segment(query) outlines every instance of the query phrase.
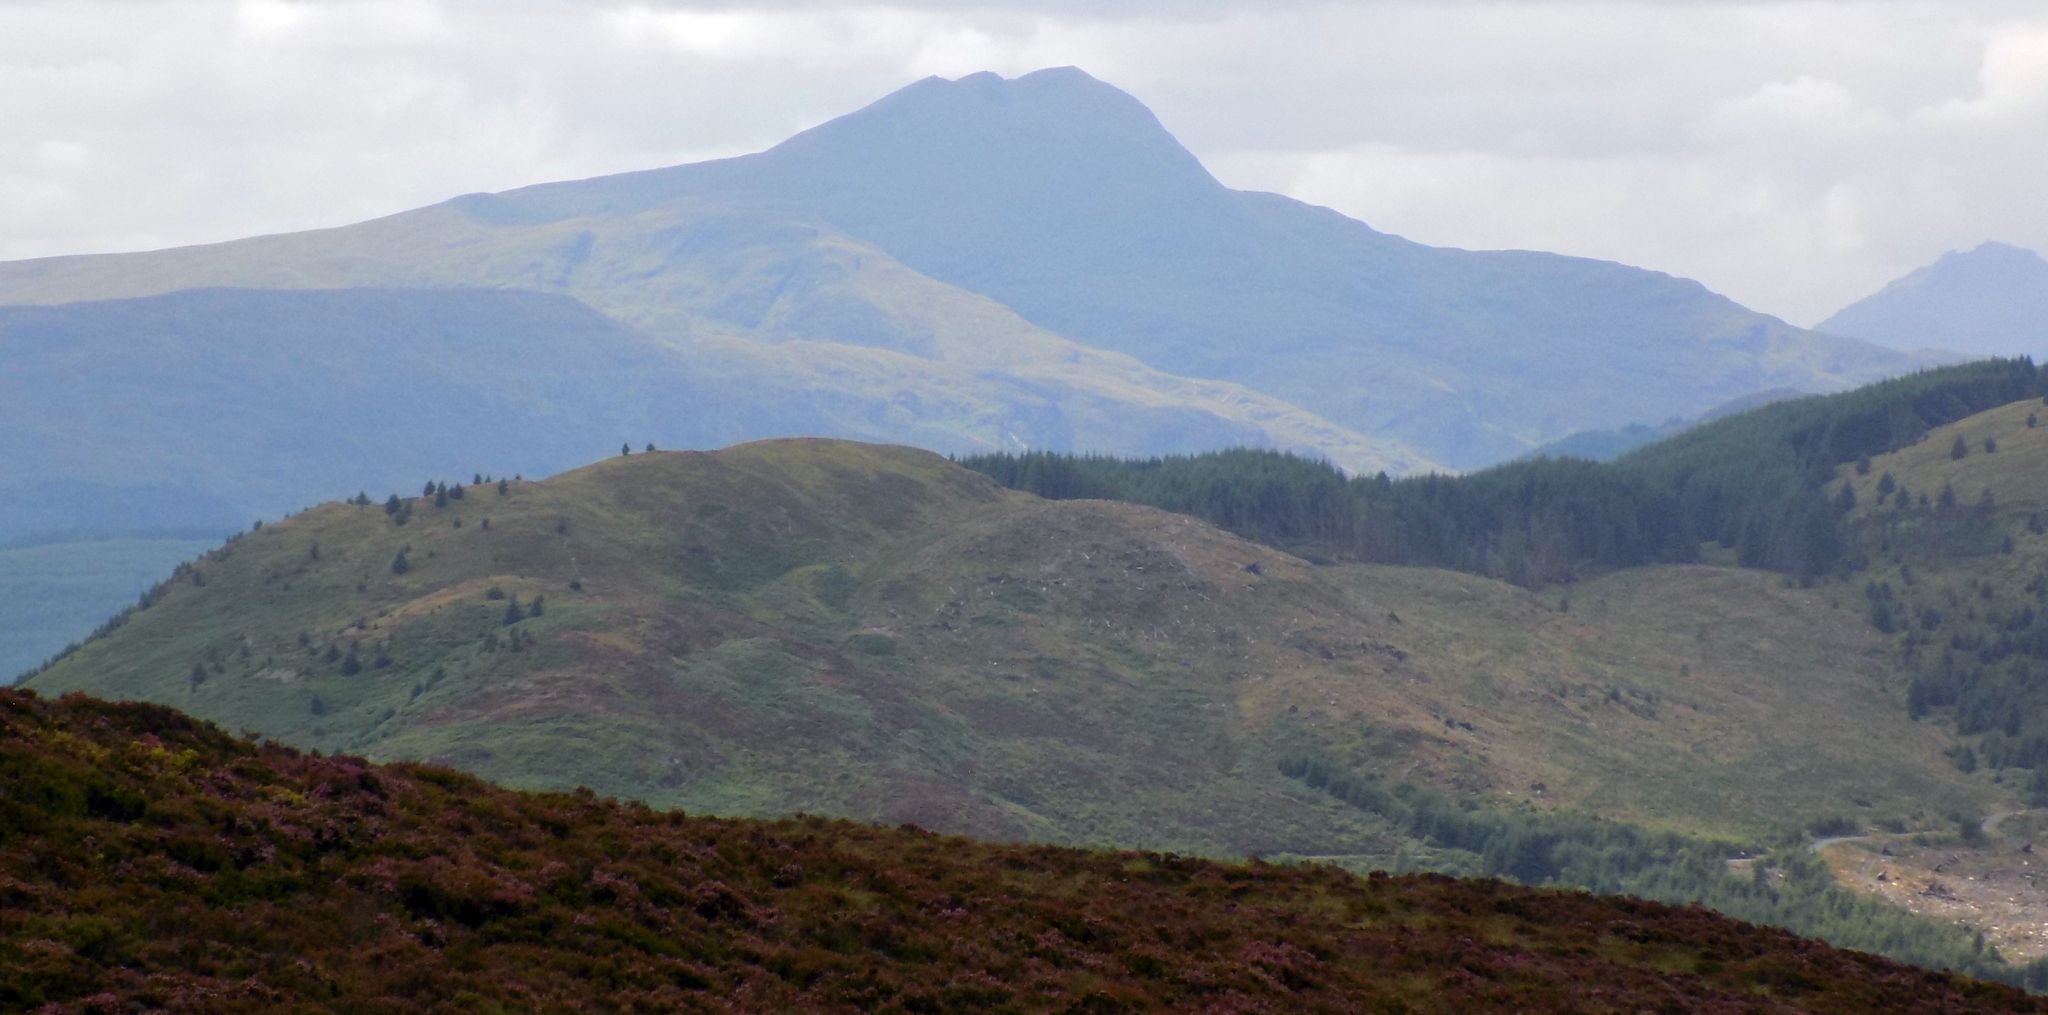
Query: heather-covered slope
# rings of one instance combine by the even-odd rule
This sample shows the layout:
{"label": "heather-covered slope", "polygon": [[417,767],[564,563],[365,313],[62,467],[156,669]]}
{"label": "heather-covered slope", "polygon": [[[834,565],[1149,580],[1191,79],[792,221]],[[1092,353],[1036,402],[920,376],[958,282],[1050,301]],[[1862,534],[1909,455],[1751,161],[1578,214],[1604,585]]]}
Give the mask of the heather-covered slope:
{"label": "heather-covered slope", "polygon": [[[463,198],[357,226],[151,253],[49,259],[0,265],[0,302],[46,303],[159,293],[198,286],[494,286],[562,293],[666,338],[724,330],[757,342],[829,342],[837,355],[879,364],[874,349],[944,356],[962,335],[988,370],[1022,376],[1059,362],[1016,336],[1053,333],[1178,376],[1239,384],[1349,433],[1385,443],[1348,465],[1393,471],[1434,459],[1458,468],[1502,460],[1574,431],[1697,412],[1764,388],[1833,389],[1911,368],[1915,359],[1854,340],[1806,332],[1743,308],[1693,282],[1620,265],[1530,252],[1476,252],[1424,247],[1318,207],[1223,187],[1134,98],[1069,67],[1006,80],[984,72],[954,81],[928,79],[753,156]],[[1102,451],[1090,433],[1076,433],[1075,446]]]}
{"label": "heather-covered slope", "polygon": [[0,1006],[68,1013],[142,1008],[173,1011],[666,1010],[1205,1010],[2020,1012],[2048,1008],[2016,990],[1918,970],[1689,909],[1432,877],[1358,879],[1330,868],[1238,867],[1152,854],[1008,847],[810,819],[768,823],[693,818],[574,795],[514,794],[444,770],[315,756],[241,741],[165,708],[0,694]]}
{"label": "heather-covered slope", "polygon": [[1633,572],[1574,588],[1571,603],[1465,574],[1398,568],[1321,569],[1183,517],[1126,504],[1040,501],[920,451],[821,441],[785,441],[700,453],[632,454],[537,483],[470,486],[461,498],[404,497],[396,517],[378,506],[327,505],[248,535],[192,565],[119,626],[29,681],[30,687],[155,700],[307,747],[446,761],[518,786],[575,786],[723,813],[821,812],[1001,837],[1243,853],[1276,851],[1391,857],[1402,837],[1377,816],[1338,806],[1282,772],[1287,761],[1328,754],[1350,771],[1506,802],[1585,806],[1613,816],[1720,834],[1763,835],[1850,807],[1861,817],[1938,825],[1952,805],[1999,795],[1952,770],[1939,731],[1913,725],[1888,699],[1894,678],[1861,614],[1758,573],[1690,566]]}

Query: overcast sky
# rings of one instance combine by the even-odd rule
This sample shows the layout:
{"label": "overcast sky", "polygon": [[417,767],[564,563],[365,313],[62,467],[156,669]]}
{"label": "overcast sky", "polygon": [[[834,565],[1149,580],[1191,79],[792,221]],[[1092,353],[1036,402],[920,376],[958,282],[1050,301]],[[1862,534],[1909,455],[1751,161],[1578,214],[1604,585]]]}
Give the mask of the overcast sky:
{"label": "overcast sky", "polygon": [[464,193],[753,151],[921,77],[1075,64],[1141,98],[1228,185],[1290,193],[1428,244],[1541,249],[1613,259],[1696,278],[1749,305],[1805,325],[1947,250],[1997,238],[2048,252],[2048,2],[1669,0],[1318,3],[1265,0],[929,3],[865,7],[820,3],[608,3],[513,0],[238,2],[231,0],[0,0],[0,258],[145,248],[344,223]]}

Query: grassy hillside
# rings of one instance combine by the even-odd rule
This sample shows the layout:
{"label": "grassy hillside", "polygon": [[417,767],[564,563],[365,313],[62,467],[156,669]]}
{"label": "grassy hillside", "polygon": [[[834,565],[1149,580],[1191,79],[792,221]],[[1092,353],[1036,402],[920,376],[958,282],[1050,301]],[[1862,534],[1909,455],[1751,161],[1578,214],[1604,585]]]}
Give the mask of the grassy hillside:
{"label": "grassy hillside", "polygon": [[1367,600],[1399,611],[1401,644],[1415,668],[1441,681],[1438,700],[1496,786],[1606,814],[1711,832],[1758,831],[1843,816],[1860,823],[1936,824],[1950,806],[1983,807],[2001,796],[1991,788],[1964,784],[1933,762],[1950,741],[1935,730],[1899,722],[1906,679],[1849,599],[1789,586],[1774,577],[1731,568],[1675,567],[1633,569],[1541,594],[1461,575],[1417,568],[1344,568]]}
{"label": "grassy hillside", "polygon": [[[1707,630],[1684,597],[1644,584],[1628,596],[1602,596],[1601,587],[1658,573],[1626,565],[1677,557],[1749,563],[1790,572],[1776,594],[1828,602],[1889,642],[1860,649],[1878,677],[1860,684],[1862,709],[1900,711],[1918,722],[1919,736],[1962,737],[1946,750],[1951,767],[1997,797],[2048,806],[2048,482],[2048,416],[2039,368],[2021,359],[1940,369],[1841,395],[1784,402],[1702,426],[1611,463],[1534,462],[1458,478],[1346,479],[1312,462],[1247,452],[1137,462],[1055,456],[992,457],[968,462],[1011,485],[1059,496],[1113,496],[1191,511],[1269,543],[1350,559],[1434,560],[1531,584],[1580,577],[1541,593],[1583,615],[1589,598],[1619,600],[1640,612],[1599,642],[1638,662],[1645,634]],[[1874,731],[1861,717],[1771,696],[1815,679],[1772,677],[1772,659],[1806,658],[1800,672],[1827,674],[1831,661],[1857,657],[1797,629],[1776,635],[1768,617],[1729,624],[1720,647],[1672,645],[1673,668],[1685,674],[1731,650],[1758,653],[1743,665],[1765,675],[1746,691],[1761,713],[1744,734],[1785,730],[1758,748],[1794,786],[1810,780],[1794,759],[1818,743],[1874,746]],[[1679,750],[1618,759],[1636,793],[1662,783],[1678,798],[1711,800],[1740,785]],[[1897,835],[1895,824],[1859,803],[1879,799],[1838,786],[1839,828]],[[1579,741],[1559,745],[1580,772],[1606,767],[1607,729],[1588,725]],[[1956,813],[1957,826],[1926,849],[1970,852],[1980,796]],[[1992,918],[2004,908],[1955,906],[2001,940],[2025,941],[2002,931],[2039,920]],[[1536,658],[1519,644],[1491,664],[1511,671]],[[2000,876],[2014,871],[2013,848],[1983,859]],[[1720,673],[1703,686],[1738,687],[1743,679]],[[1748,601],[1770,615],[1780,611],[1752,594]],[[1994,804],[1992,818],[2018,804]]]}
{"label": "grassy hillside", "polygon": [[2031,398],[1972,416],[1931,432],[1917,444],[1841,469],[1832,489],[1839,499],[1844,486],[1853,491],[1852,523],[1867,569],[1854,578],[1872,624],[1893,635],[1916,675],[1908,704],[1915,714],[1941,715],[1970,739],[1968,751],[1956,760],[1965,767],[1984,766],[2040,804],[2048,800],[2048,626],[2048,477],[2048,405]]}
{"label": "grassy hillside", "polygon": [[1914,969],[1727,920],[1702,910],[1431,877],[1357,879],[1326,867],[1225,866],[1168,855],[1009,847],[811,819],[765,823],[694,818],[572,794],[514,794],[438,768],[375,765],[242,742],[167,709],[0,693],[0,1007],[53,1011],[731,1010],[1095,1011],[1173,1009],[1347,1011],[2048,1011],[2017,990]]}
{"label": "grassy hillside", "polygon": [[633,454],[538,483],[472,486],[461,499],[404,498],[398,516],[377,505],[327,505],[250,534],[189,567],[118,628],[29,680],[31,687],[156,700],[312,748],[451,762],[516,786],[576,786],[727,814],[830,813],[1003,837],[1232,852],[1356,853],[1392,849],[1372,823],[1306,795],[1275,767],[1302,748],[1332,751],[1356,771],[1519,804],[1593,807],[1608,815],[1712,833],[1759,835],[1843,810],[1901,822],[1939,821],[1948,806],[1993,796],[1944,762],[1939,732],[1911,724],[1885,699],[1901,693],[1860,613],[1754,573],[1679,567],[1617,576],[1561,600],[1461,574],[1388,568],[1324,570],[1185,518],[1122,503],[1039,501],[919,451],[821,441],[785,441],[710,453]]}

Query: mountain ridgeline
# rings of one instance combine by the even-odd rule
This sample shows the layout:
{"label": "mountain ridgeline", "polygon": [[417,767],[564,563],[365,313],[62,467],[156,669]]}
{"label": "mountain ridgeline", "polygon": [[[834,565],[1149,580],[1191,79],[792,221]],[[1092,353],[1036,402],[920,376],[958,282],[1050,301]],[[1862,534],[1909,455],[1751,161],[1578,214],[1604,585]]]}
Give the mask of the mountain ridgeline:
{"label": "mountain ridgeline", "polygon": [[1847,507],[1828,485],[1839,465],[1913,444],[1935,428],[2048,390],[2048,375],[2027,360],[1994,360],[1920,372],[1845,393],[1784,401],[1697,427],[1608,463],[1562,458],[1516,462],[1463,476],[1351,477],[1329,464],[1255,449],[1139,460],[1039,453],[972,456],[961,462],[1007,485],[1049,497],[1123,499],[1195,515],[1241,535],[1322,559],[1444,567],[1536,586],[1637,565],[1697,561],[1722,546],[1741,564],[1811,579],[1854,566],[1857,552],[1847,534]]}
{"label": "mountain ridgeline", "polygon": [[[750,432],[737,439],[804,433],[906,442],[920,429],[950,430],[950,440],[919,442],[948,451],[1032,448],[1140,454],[1194,449],[1164,432],[1152,443],[1113,440],[1087,425],[1006,429],[987,420],[1032,419],[1049,387],[1079,388],[1135,413],[1170,405],[1238,425],[1269,446],[1328,456],[1362,471],[1473,467],[1503,460],[1574,431],[1696,413],[1767,388],[1831,391],[1910,370],[1922,360],[1868,343],[1794,328],[1683,279],[1617,264],[1527,251],[1476,252],[1425,246],[1298,200],[1226,188],[1137,99],[1072,67],[1004,79],[992,74],[921,81],[764,151],[741,157],[465,197],[353,226],[181,249],[0,263],[0,304],[72,304],[200,289],[396,288],[513,289],[568,297],[644,335],[654,347],[744,349],[751,372],[772,380],[790,375],[877,413],[868,430]],[[967,413],[942,394],[948,384],[975,392],[987,405]]]}

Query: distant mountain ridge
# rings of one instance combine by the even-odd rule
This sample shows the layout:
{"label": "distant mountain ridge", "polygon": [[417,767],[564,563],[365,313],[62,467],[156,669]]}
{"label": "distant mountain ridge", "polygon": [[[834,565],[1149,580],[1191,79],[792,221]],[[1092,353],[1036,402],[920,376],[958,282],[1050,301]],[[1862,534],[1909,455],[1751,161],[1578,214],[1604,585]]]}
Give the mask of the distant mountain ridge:
{"label": "distant mountain ridge", "polygon": [[[171,528],[228,530],[355,489],[410,489],[426,474],[457,474],[477,464],[540,476],[580,463],[623,440],[672,447],[718,447],[765,434],[867,436],[902,434],[936,447],[1066,444],[1077,431],[1135,451],[1188,439],[1184,449],[1264,441],[1273,431],[1299,426],[1302,443],[1348,439],[1307,415],[1230,385],[1169,379],[1130,360],[1045,339],[1067,362],[993,378],[921,358],[893,355],[891,383],[923,413],[877,414],[868,399],[833,392],[828,378],[854,366],[806,342],[796,356],[765,355],[760,345],[711,338],[663,342],[564,296],[519,289],[185,290],[159,296],[48,307],[0,307],[0,343],[9,365],[0,378],[0,454],[15,467],[0,477],[0,538]],[[70,416],[81,389],[96,389],[93,414]]]}
{"label": "distant mountain ridge", "polygon": [[1524,458],[1563,457],[1581,458],[1598,462],[1612,461],[1629,452],[1676,435],[1697,426],[1776,402],[1801,397],[1806,393],[1789,389],[1771,389],[1733,400],[1694,418],[1673,417],[1659,424],[1637,423],[1618,428],[1578,432],[1530,451]]}
{"label": "distant mountain ridge", "polygon": [[1287,198],[1225,189],[1133,97],[1066,67],[1005,80],[990,74],[919,82],[757,155],[468,197],[356,226],[145,254],[56,259],[0,265],[0,302],[62,302],[211,286],[487,286],[561,292],[659,336],[737,334],[768,343],[794,338],[929,356],[948,341],[989,346],[980,317],[1014,310],[1029,326],[1131,356],[1171,374],[1241,383],[1352,432],[1418,449],[1409,459],[1468,467],[1502,459],[1573,431],[1707,408],[1766,387],[1830,390],[1911,368],[1910,356],[1790,327],[1681,279],[1602,262],[1525,252],[1473,252],[1425,247]]}
{"label": "distant mountain ridge", "polygon": [[2048,356],[2048,260],[2032,250],[1988,241],[1968,251],[1950,251],[1935,262],[1889,283],[1877,293],[1851,304],[1816,326],[1819,331],[1859,338],[1898,349],[1937,348],[1972,356]]}

